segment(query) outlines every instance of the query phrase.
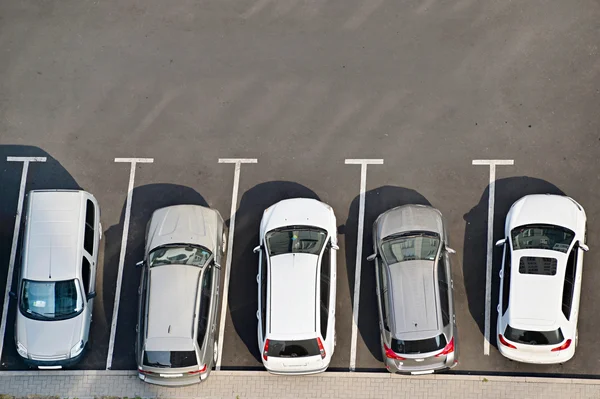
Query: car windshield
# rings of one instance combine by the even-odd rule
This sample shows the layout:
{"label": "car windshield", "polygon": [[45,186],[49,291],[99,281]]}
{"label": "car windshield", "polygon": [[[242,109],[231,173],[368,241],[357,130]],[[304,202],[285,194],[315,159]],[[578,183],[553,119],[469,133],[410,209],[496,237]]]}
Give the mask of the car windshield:
{"label": "car windshield", "polygon": [[391,264],[405,261],[416,260],[435,260],[440,242],[439,235],[431,232],[421,232],[417,233],[411,233],[386,237],[383,241],[381,245],[383,256],[386,263]]}
{"label": "car windshield", "polygon": [[417,354],[433,352],[443,349],[446,345],[446,340],[445,335],[441,334],[437,336],[430,338],[418,340],[402,340],[392,339],[391,348],[394,352],[401,354]]}
{"label": "car windshield", "polygon": [[565,339],[560,328],[556,330],[548,331],[529,331],[512,328],[509,324],[504,333],[505,338],[511,341],[523,344],[532,345],[555,345],[560,343]]}
{"label": "car windshield", "polygon": [[209,259],[212,253],[205,248],[200,246],[184,245],[166,245],[152,250],[149,255],[149,267],[174,264],[181,265],[189,265],[203,267]]}
{"label": "car windshield", "polygon": [[84,301],[79,285],[78,280],[73,280],[50,282],[44,282],[28,280],[23,280],[20,304],[19,305],[22,313],[27,317],[40,320],[62,320],[74,317],[80,313],[83,309]]}
{"label": "car windshield", "polygon": [[195,366],[198,364],[195,351],[144,351],[143,362],[144,366],[164,368],[183,368]]}
{"label": "car windshield", "polygon": [[319,255],[327,237],[327,231],[313,227],[307,227],[293,226],[270,231],[266,236],[267,246],[270,256],[273,256],[290,253],[304,253],[308,254]]}
{"label": "car windshield", "polygon": [[513,246],[513,250],[528,249],[542,249],[553,250],[566,253],[572,242],[574,237],[574,232],[564,227],[549,225],[525,225],[513,229],[511,233]]}
{"label": "car windshield", "polygon": [[267,355],[273,357],[303,357],[320,355],[320,351],[317,339],[308,339],[306,340],[284,341],[269,340]]}

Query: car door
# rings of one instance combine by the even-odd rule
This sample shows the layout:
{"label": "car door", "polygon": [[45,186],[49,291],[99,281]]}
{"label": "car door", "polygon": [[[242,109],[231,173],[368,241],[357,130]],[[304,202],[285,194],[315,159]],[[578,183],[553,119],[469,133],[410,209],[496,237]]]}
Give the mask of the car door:
{"label": "car door", "polygon": [[259,252],[259,273],[257,274],[258,296],[257,323],[259,352],[262,351],[266,333],[267,300],[268,276],[268,259],[264,247],[262,247]]}
{"label": "car door", "polygon": [[136,358],[138,366],[142,364],[141,354],[144,345],[145,333],[146,307],[148,283],[147,281],[148,277],[148,267],[145,263],[142,268],[140,283],[138,289],[138,315],[136,327],[136,345],[135,343]]}
{"label": "car door", "polygon": [[375,260],[376,262],[376,292],[379,316],[379,326],[382,337],[388,335],[390,331],[388,315],[389,315],[388,309],[389,305],[388,298],[388,279],[387,267],[381,258],[378,255]]}

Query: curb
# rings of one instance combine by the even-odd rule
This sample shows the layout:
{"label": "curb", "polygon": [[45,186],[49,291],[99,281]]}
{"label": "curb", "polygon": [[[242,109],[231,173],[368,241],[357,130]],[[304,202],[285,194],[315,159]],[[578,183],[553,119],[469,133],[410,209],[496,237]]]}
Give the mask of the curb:
{"label": "curb", "polygon": [[[386,373],[360,372],[327,372],[319,374],[304,376],[297,378],[313,378],[328,379],[351,378],[388,379],[396,379],[454,381],[476,381],[498,383],[508,382],[517,383],[542,383],[565,384],[600,385],[600,379],[541,377],[515,376],[481,375],[432,374],[428,375],[414,376],[399,375]],[[133,370],[50,370],[46,371],[34,370],[30,371],[0,371],[0,378],[7,377],[24,377],[69,376],[124,377],[130,377],[137,376],[137,371]],[[271,374],[266,371],[221,371],[211,371],[211,377],[227,376],[242,377],[283,378],[280,376]]]}

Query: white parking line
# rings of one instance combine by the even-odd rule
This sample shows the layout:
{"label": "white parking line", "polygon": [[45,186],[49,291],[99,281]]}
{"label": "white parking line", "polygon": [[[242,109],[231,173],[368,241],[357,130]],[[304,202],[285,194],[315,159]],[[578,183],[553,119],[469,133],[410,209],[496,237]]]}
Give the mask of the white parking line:
{"label": "white parking line", "polygon": [[513,165],[515,160],[473,160],[472,165],[489,165],[490,174],[489,179],[488,201],[487,246],[486,273],[485,315],[484,340],[484,355],[489,356],[490,346],[490,329],[491,307],[491,291],[492,269],[493,250],[494,246],[493,237],[494,210],[495,196],[495,179],[496,165]]}
{"label": "white parking line", "polygon": [[7,157],[7,162],[23,162],[22,172],[18,197],[18,201],[11,249],[3,305],[3,311],[0,326],[0,360],[3,352],[3,346],[9,306],[10,293],[12,286],[15,262],[21,222],[24,198],[26,184],[29,165],[30,162],[46,162],[46,157],[9,157]]}
{"label": "white parking line", "polygon": [[227,254],[221,310],[218,341],[218,350],[216,366],[216,370],[220,370],[222,357],[224,334],[228,301],[228,296],[230,272],[232,260],[234,231],[235,227],[235,219],[238,200],[238,194],[241,166],[242,163],[257,163],[257,159],[243,158],[222,158],[217,162],[222,163],[235,164],[234,178],[232,194],[229,230],[228,237]]}
{"label": "white parking line", "polygon": [[132,198],[134,184],[136,164],[139,163],[153,163],[154,159],[152,158],[115,158],[115,163],[130,163],[130,173],[125,212],[123,227],[122,241],[121,243],[117,281],[114,306],[113,310],[108,352],[106,366],[107,371],[111,369],[118,316],[122,283],[122,278],[127,242],[130,218]]}
{"label": "white parking line", "polygon": [[358,328],[358,323],[361,273],[362,259],[362,252],[364,229],[365,198],[367,174],[367,164],[383,164],[383,159],[346,159],[344,164],[356,164],[361,165],[361,174],[359,198],[359,207],[358,222],[356,250],[355,273],[352,328],[351,340],[350,371],[354,371],[356,367],[356,352]]}

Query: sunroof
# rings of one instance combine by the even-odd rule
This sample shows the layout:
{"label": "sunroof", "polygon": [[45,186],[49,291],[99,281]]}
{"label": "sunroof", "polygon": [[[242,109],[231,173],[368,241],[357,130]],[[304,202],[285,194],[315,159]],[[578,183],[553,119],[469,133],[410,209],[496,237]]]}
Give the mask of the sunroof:
{"label": "sunroof", "polygon": [[552,276],[556,274],[557,266],[557,261],[555,258],[541,257],[521,257],[519,264],[519,273],[523,274],[546,275]]}

